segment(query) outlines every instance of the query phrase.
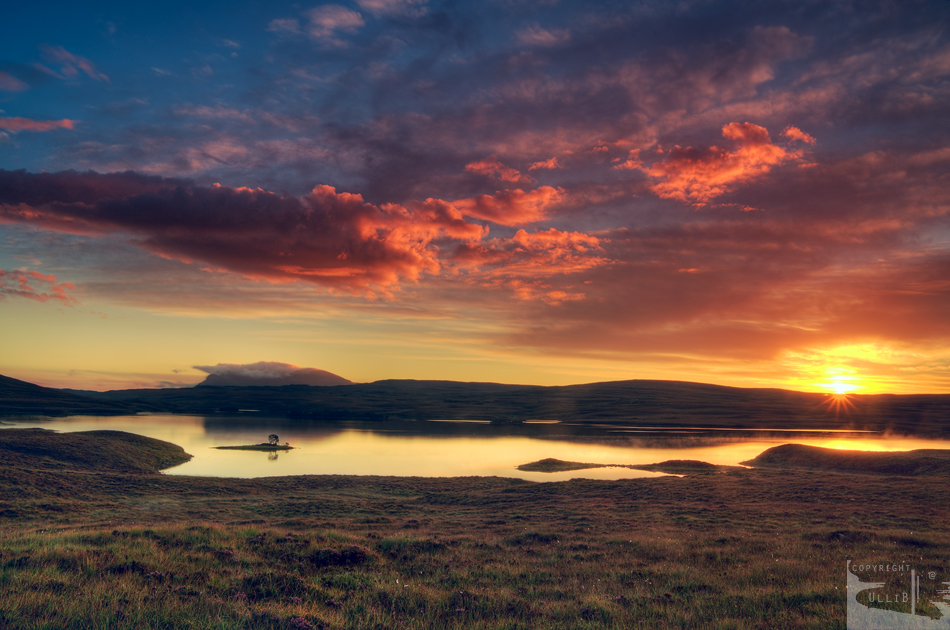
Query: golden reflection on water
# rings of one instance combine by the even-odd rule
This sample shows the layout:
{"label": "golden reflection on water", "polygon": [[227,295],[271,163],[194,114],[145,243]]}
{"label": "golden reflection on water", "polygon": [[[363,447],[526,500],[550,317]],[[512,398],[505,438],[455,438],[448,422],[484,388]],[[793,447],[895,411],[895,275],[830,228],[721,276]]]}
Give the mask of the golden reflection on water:
{"label": "golden reflection on water", "polygon": [[[900,451],[931,448],[950,448],[949,441],[843,433],[691,432],[687,430],[626,433],[636,427],[618,428],[612,425],[599,428],[546,425],[508,427],[470,423],[389,423],[385,425],[301,425],[285,419],[256,418],[251,420],[158,415],[144,416],[100,417],[89,416],[13,425],[21,427],[34,426],[62,431],[109,429],[127,431],[178,444],[195,457],[189,462],[168,470],[166,474],[250,478],[254,477],[319,474],[423,476],[439,477],[478,476],[504,476],[536,481],[554,481],[575,478],[618,479],[654,476],[658,473],[620,468],[602,468],[553,473],[517,471],[518,465],[549,458],[578,462],[608,464],[649,464],[675,459],[697,460],[729,466],[752,459],[768,448],[789,443],[865,451]],[[213,446],[251,444],[265,442],[269,433],[279,433],[281,442],[290,442],[296,449],[274,456],[265,452],[217,450]]]}

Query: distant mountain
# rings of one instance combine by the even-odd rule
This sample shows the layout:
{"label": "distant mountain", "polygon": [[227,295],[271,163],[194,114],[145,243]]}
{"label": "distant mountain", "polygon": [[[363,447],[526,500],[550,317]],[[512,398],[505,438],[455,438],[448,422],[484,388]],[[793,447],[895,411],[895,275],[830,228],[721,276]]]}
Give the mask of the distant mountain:
{"label": "distant mountain", "polygon": [[349,385],[353,382],[327,371],[311,368],[301,368],[285,373],[278,374],[266,373],[248,373],[236,371],[223,371],[219,373],[210,373],[207,378],[194,387],[275,387],[289,385],[328,386]]}

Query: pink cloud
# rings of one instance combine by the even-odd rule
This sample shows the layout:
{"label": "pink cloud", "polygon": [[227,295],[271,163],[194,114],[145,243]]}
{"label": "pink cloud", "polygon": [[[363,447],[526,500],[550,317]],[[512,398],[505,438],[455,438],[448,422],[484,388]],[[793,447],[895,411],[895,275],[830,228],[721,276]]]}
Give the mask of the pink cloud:
{"label": "pink cloud", "polygon": [[357,0],[357,4],[364,10],[376,16],[393,15],[397,15],[417,17],[426,14],[426,0]]}
{"label": "pink cloud", "polygon": [[547,160],[535,162],[529,166],[529,170],[543,169],[550,170],[561,168],[557,157],[553,157]]}
{"label": "pink cloud", "polygon": [[570,39],[570,32],[565,29],[546,29],[536,24],[517,31],[516,36],[520,43],[531,46],[549,47],[565,43]]}
{"label": "pink cloud", "polygon": [[18,297],[43,302],[54,301],[70,307],[79,303],[77,299],[67,293],[77,288],[70,282],[59,283],[54,275],[45,275],[35,271],[25,270],[19,270],[5,271],[0,268],[0,301],[8,297]]}
{"label": "pink cloud", "polygon": [[27,90],[29,86],[17,78],[5,72],[0,71],[0,90],[14,92]]}
{"label": "pink cloud", "polygon": [[754,180],[769,172],[772,167],[802,156],[801,151],[789,150],[773,144],[766,129],[748,122],[726,124],[722,130],[723,136],[738,146],[732,151],[714,146],[706,148],[681,147],[677,145],[668,151],[666,159],[640,169],[659,182],[651,186],[651,190],[660,197],[676,199],[700,206],[741,184]]}
{"label": "pink cloud", "polygon": [[225,119],[236,120],[247,123],[253,122],[254,118],[249,112],[227,107],[221,105],[217,105],[213,107],[207,106],[189,106],[181,107],[175,110],[176,114],[184,116],[193,116],[201,118],[216,119]]}
{"label": "pink cloud", "polygon": [[310,21],[308,32],[312,37],[325,43],[336,46],[343,46],[346,44],[337,38],[337,33],[353,33],[360,29],[365,23],[360,13],[339,5],[329,4],[320,6],[310,10],[306,13]]}
{"label": "pink cloud", "polygon": [[497,178],[504,181],[515,183],[522,179],[521,173],[515,169],[506,166],[499,161],[494,155],[484,160],[474,162],[469,164],[465,167],[467,171]]}
{"label": "pink cloud", "polygon": [[88,59],[72,54],[62,47],[57,47],[43,46],[44,57],[49,61],[60,65],[60,74],[62,78],[71,79],[76,78],[80,72],[84,73],[92,79],[99,81],[109,82],[109,78],[104,74],[98,71],[92,63]]}
{"label": "pink cloud", "polygon": [[74,120],[66,119],[55,121],[45,121],[35,120],[19,117],[14,117],[10,118],[0,118],[0,128],[15,133],[22,131],[41,132],[49,131],[57,129],[73,129],[78,121]]}

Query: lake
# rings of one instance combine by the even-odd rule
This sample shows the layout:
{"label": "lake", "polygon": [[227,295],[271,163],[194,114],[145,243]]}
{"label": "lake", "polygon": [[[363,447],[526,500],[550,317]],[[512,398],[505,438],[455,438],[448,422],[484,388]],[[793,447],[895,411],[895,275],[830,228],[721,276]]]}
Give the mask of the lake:
{"label": "lake", "polygon": [[[41,421],[10,421],[1,428],[37,427],[61,431],[120,430],[172,442],[194,456],[191,462],[166,470],[165,474],[245,478],[313,474],[424,476],[430,477],[497,476],[539,481],[554,481],[574,478],[617,479],[655,476],[659,473],[618,468],[609,468],[553,473],[522,472],[516,466],[546,458],[608,464],[650,464],[672,459],[692,459],[731,466],[752,458],[772,446],[789,443],[860,450],[898,451],[928,448],[949,449],[950,441],[879,435],[871,432],[823,431],[761,431],[709,429],[661,429],[635,426],[532,423],[521,425],[497,425],[479,422],[415,422],[304,424],[280,418],[200,416],[155,414],[130,416],[79,416]],[[289,442],[295,450],[273,453],[216,449],[212,447],[264,443],[270,433],[278,433],[281,443]]]}

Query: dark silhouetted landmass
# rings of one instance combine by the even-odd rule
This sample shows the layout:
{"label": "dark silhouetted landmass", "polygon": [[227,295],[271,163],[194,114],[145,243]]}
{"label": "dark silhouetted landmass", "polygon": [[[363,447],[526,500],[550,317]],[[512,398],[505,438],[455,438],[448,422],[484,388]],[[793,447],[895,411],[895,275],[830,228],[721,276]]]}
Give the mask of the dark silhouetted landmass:
{"label": "dark silhouetted landmass", "polygon": [[93,415],[119,415],[133,413],[141,409],[139,404],[134,404],[102,398],[93,398],[85,395],[48,388],[0,375],[0,415],[29,415],[62,416],[86,414]]}
{"label": "dark silhouetted landmass", "polygon": [[194,387],[259,387],[263,386],[274,387],[290,385],[327,386],[349,385],[353,382],[327,371],[313,368],[301,368],[285,374],[261,376],[250,374],[232,372],[224,373],[212,373],[203,381]]}
{"label": "dark silhouetted landmass", "polygon": [[688,428],[890,431],[901,434],[937,436],[950,434],[950,395],[853,395],[837,410],[827,395],[776,389],[737,388],[686,382],[637,380],[552,387],[442,381],[389,380],[344,386],[220,387],[121,390],[106,392],[64,392],[31,386],[28,392],[15,390],[9,403],[7,382],[24,383],[7,378],[0,383],[0,414],[42,413],[47,407],[53,414],[74,413],[158,412],[212,415],[235,414],[242,410],[299,422],[477,420],[516,424],[534,420],[548,420],[636,431],[629,427]]}
{"label": "dark silhouetted landmass", "polygon": [[609,467],[605,464],[573,462],[561,460],[554,458],[546,458],[538,461],[520,465],[516,469],[528,472],[563,472],[596,468]]}
{"label": "dark silhouetted landmass", "polygon": [[659,463],[643,465],[631,465],[630,467],[634,469],[680,475],[723,472],[740,468],[733,466],[728,466],[712,464],[707,462],[695,460],[667,460]]}
{"label": "dark silhouetted landmass", "polygon": [[760,468],[779,468],[841,473],[919,476],[950,476],[950,451],[926,449],[902,452],[873,452],[841,450],[794,444],[787,444],[768,449],[754,459],[741,463],[748,466]]}

